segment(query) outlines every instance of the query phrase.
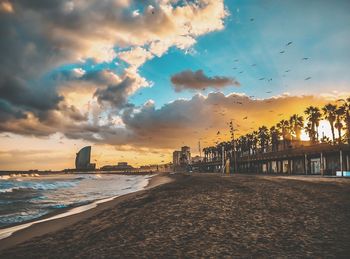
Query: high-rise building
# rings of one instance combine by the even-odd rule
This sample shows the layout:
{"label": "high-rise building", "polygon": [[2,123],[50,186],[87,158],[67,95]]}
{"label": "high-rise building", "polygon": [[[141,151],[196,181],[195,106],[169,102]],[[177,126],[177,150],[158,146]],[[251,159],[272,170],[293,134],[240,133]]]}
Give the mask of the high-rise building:
{"label": "high-rise building", "polygon": [[180,161],[181,155],[182,154],[181,151],[174,151],[173,154],[173,165],[175,166],[180,165]]}
{"label": "high-rise building", "polygon": [[181,154],[182,152],[180,162],[182,164],[189,164],[191,162],[191,158],[190,147],[186,146],[182,146],[184,147],[181,147]]}
{"label": "high-rise building", "polygon": [[76,154],[75,165],[77,170],[90,170],[88,169],[94,170],[95,168],[95,164],[91,164],[90,162],[91,152],[91,146],[87,146],[83,148]]}
{"label": "high-rise building", "polygon": [[181,165],[186,165],[190,163],[191,162],[191,158],[190,147],[186,146],[182,146],[184,147],[181,147],[181,151],[174,151],[173,154],[173,164],[174,166]]}

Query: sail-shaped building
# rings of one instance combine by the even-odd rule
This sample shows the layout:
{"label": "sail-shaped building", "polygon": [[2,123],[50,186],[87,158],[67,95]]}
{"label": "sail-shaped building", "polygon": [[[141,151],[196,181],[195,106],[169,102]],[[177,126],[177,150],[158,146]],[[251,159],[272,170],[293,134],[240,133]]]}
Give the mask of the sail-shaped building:
{"label": "sail-shaped building", "polygon": [[93,164],[90,163],[91,151],[91,146],[87,146],[83,148],[76,154],[75,165],[77,170],[84,170],[95,169]]}

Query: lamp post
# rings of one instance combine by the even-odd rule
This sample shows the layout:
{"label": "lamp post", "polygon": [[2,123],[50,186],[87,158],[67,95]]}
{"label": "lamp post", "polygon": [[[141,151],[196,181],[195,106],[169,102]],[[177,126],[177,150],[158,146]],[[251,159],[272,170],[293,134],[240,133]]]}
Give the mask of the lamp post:
{"label": "lamp post", "polygon": [[234,129],[232,119],[229,124],[230,127],[231,139],[233,151],[233,172],[236,172],[237,168],[237,164],[236,149],[234,134]]}

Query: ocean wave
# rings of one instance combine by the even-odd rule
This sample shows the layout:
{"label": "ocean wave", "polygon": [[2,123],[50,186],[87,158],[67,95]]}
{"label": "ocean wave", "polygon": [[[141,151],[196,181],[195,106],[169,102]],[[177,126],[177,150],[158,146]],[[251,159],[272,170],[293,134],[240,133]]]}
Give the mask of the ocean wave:
{"label": "ocean wave", "polygon": [[60,209],[69,207],[69,205],[65,204],[55,204],[57,205],[52,205],[48,207],[51,209]]}
{"label": "ocean wave", "polygon": [[41,183],[35,182],[26,182],[20,181],[22,182],[16,182],[11,185],[13,186],[8,186],[8,185],[1,188],[1,184],[0,187],[0,193],[7,193],[17,191],[40,190],[38,191],[52,190],[64,188],[69,188],[73,187],[77,185],[77,182],[71,182],[63,181],[65,182],[60,181],[54,182],[39,182]]}
{"label": "ocean wave", "polygon": [[17,190],[20,188],[18,187],[11,187],[13,188],[0,189],[0,193],[7,193],[15,191],[13,190]]}
{"label": "ocean wave", "polygon": [[2,175],[0,176],[0,180],[8,180],[12,178],[30,177],[40,177],[40,175],[35,173],[31,173],[33,174],[16,174]]}

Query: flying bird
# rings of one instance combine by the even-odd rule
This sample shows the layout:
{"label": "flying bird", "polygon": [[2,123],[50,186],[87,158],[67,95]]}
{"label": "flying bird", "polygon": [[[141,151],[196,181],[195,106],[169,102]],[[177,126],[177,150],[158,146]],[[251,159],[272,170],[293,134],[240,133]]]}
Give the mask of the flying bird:
{"label": "flying bird", "polygon": [[289,69],[284,72],[287,73],[291,71]]}
{"label": "flying bird", "polygon": [[218,131],[217,134],[218,136],[220,133],[220,131]]}
{"label": "flying bird", "polygon": [[240,60],[236,59],[235,58],[234,62],[238,62]]}
{"label": "flying bird", "polygon": [[256,64],[252,64],[252,66],[256,66]]}
{"label": "flying bird", "polygon": [[244,72],[242,71],[238,72],[241,74]]}
{"label": "flying bird", "polygon": [[254,18],[251,18],[250,21],[253,22],[254,20]]}
{"label": "flying bird", "polygon": [[258,80],[264,80],[266,78],[261,78]]}
{"label": "flying bird", "polygon": [[248,117],[247,116],[242,119],[245,120],[248,118]]}
{"label": "flying bird", "polygon": [[312,77],[309,77],[305,78],[305,80],[310,80],[311,78]]}
{"label": "flying bird", "polygon": [[287,43],[286,46],[288,46],[292,44],[294,42],[291,41]]}
{"label": "flying bird", "polygon": [[305,57],[301,60],[308,60],[310,58],[307,57]]}
{"label": "flying bird", "polygon": [[283,51],[280,51],[280,55],[281,54],[285,53],[284,49]]}
{"label": "flying bird", "polygon": [[265,93],[272,93],[272,91],[268,91]]}

